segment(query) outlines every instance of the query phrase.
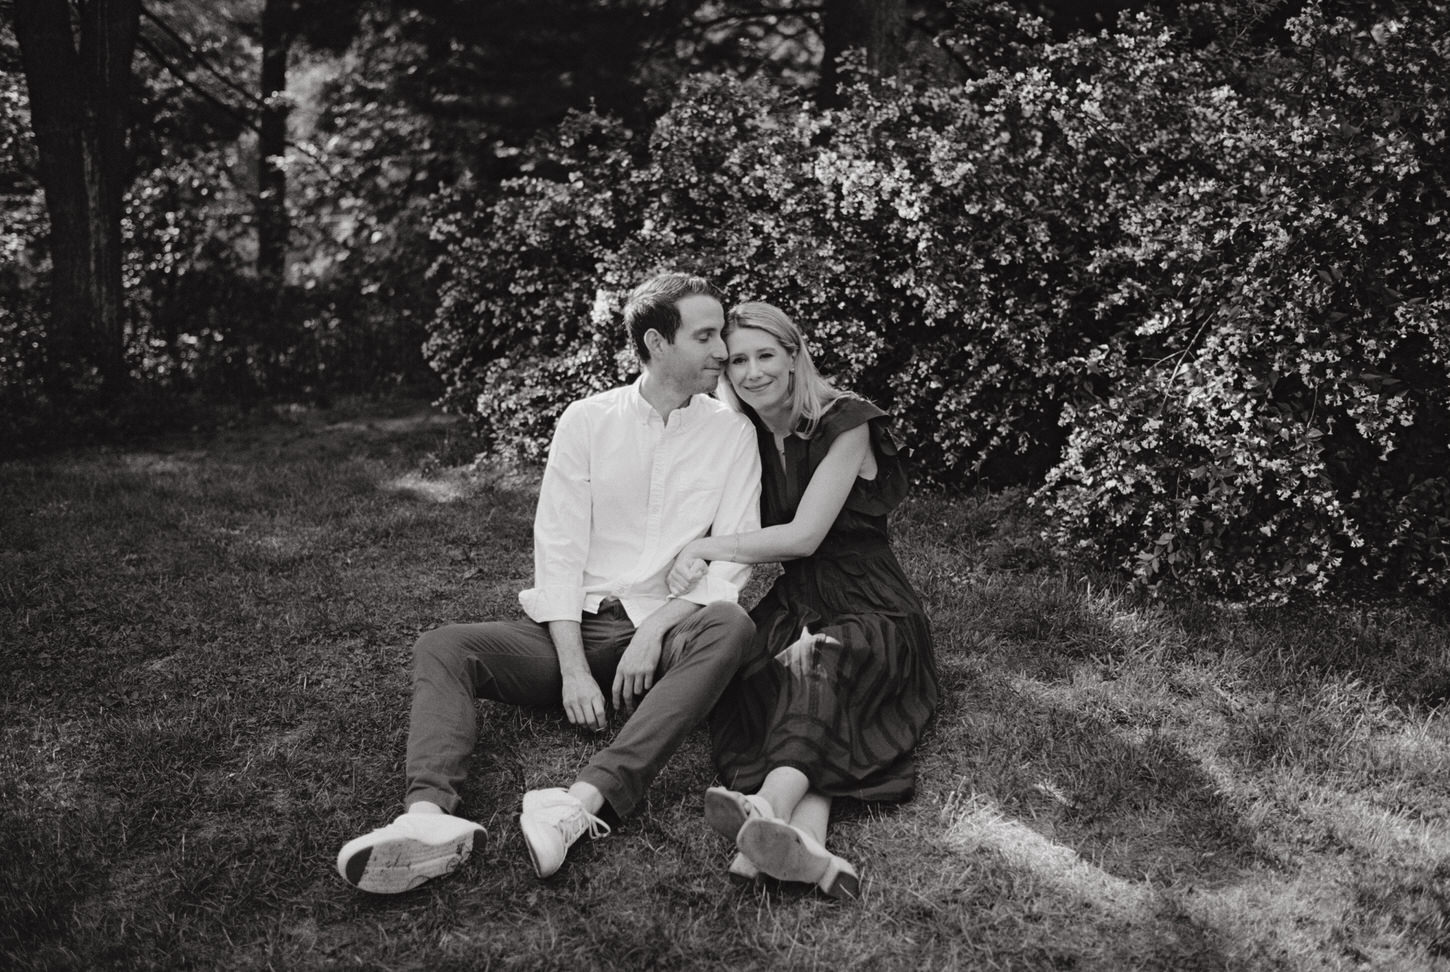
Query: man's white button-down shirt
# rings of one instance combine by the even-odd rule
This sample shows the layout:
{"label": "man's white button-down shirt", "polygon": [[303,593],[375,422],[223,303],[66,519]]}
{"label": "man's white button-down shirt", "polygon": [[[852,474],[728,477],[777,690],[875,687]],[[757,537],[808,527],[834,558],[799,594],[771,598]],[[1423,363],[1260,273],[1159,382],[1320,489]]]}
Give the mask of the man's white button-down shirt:
{"label": "man's white button-down shirt", "polygon": [[[760,462],[754,429],[746,418],[708,395],[695,395],[687,406],[672,411],[667,424],[641,394],[640,381],[574,402],[563,413],[556,428],[542,482],[534,526],[535,586],[518,595],[524,610],[533,621],[579,620],[583,611],[595,612],[607,595],[617,597],[636,626],[669,599],[666,575],[684,544],[708,533],[719,536],[759,530]],[[721,600],[736,601],[749,576],[750,567],[716,560],[703,578],[680,597],[702,605]]]}

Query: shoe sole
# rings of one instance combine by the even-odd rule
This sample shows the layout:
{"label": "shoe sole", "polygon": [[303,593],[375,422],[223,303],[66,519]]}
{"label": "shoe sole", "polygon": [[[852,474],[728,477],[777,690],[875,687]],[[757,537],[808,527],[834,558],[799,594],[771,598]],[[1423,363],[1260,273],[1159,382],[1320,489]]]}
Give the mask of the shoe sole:
{"label": "shoe sole", "polygon": [[801,834],[783,821],[750,820],[741,828],[737,841],[740,851],[762,872],[779,880],[814,884],[824,877],[831,864],[830,854],[821,855],[802,841]]}
{"label": "shoe sole", "polygon": [[779,821],[753,819],[742,828],[736,843],[744,856],[764,874],[782,881],[814,884],[826,896],[839,900],[857,900],[861,891],[859,876],[848,862],[830,853],[812,841],[808,844],[802,834],[792,826]]}
{"label": "shoe sole", "polygon": [[742,854],[738,854],[727,868],[727,878],[733,884],[739,887],[753,887],[762,881],[764,877],[752,863]]}
{"label": "shoe sole", "polygon": [[383,841],[362,848],[350,855],[340,867],[343,877],[358,889],[371,893],[392,894],[408,891],[429,880],[448,874],[465,862],[471,853],[474,835],[480,831],[471,831],[444,844],[432,844],[408,838]]}
{"label": "shoe sole", "polygon": [[742,808],[738,800],[728,791],[721,788],[712,787],[707,790],[704,796],[704,814],[707,824],[720,835],[734,841],[749,816]]}
{"label": "shoe sole", "polygon": [[549,836],[546,829],[542,832],[533,830],[526,817],[520,816],[519,825],[524,838],[524,842],[537,877],[543,879],[550,877],[562,866],[562,859],[556,867],[546,870],[541,863],[538,854],[535,849],[535,841],[546,841]]}

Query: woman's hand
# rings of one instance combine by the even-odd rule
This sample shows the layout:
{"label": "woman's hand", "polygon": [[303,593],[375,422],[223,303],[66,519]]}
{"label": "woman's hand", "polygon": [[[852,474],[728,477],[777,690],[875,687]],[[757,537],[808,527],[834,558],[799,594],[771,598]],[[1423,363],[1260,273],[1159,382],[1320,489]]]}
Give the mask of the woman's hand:
{"label": "woman's hand", "polygon": [[707,562],[700,558],[696,551],[696,544],[692,542],[684,547],[675,560],[667,576],[667,584],[670,594],[677,596],[692,588],[706,573],[708,566]]}
{"label": "woman's hand", "polygon": [[840,645],[839,640],[824,634],[813,634],[803,625],[801,637],[776,654],[775,661],[790,670],[793,676],[804,678],[819,672],[818,662],[819,646],[823,644]]}

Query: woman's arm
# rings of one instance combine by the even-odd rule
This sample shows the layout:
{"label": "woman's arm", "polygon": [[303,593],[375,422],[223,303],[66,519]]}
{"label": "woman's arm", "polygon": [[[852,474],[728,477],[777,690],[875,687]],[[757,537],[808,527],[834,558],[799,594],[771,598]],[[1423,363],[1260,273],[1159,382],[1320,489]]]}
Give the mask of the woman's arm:
{"label": "woman's arm", "polygon": [[865,423],[838,435],[808,483],[794,518],[789,522],[752,532],[700,538],[686,546],[679,559],[694,558],[707,561],[722,560],[743,564],[766,563],[807,557],[814,553],[837,518],[870,450],[869,429]]}

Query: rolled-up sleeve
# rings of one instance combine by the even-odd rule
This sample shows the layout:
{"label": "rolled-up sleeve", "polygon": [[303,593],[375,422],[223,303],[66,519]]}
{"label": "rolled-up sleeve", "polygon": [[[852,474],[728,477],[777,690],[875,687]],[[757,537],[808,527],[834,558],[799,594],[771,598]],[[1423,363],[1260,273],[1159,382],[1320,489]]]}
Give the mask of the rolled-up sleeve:
{"label": "rolled-up sleeve", "polygon": [[[761,465],[753,427],[742,417],[728,451],[724,489],[710,532],[717,537],[760,530]],[[705,575],[691,588],[680,595],[681,599],[704,605],[717,601],[737,602],[751,574],[751,566],[719,560],[711,562]]]}
{"label": "rolled-up sleeve", "polygon": [[557,424],[542,479],[534,526],[534,587],[521,592],[518,598],[526,614],[535,621],[581,620],[585,596],[584,575],[592,515],[589,448],[590,432],[586,415],[577,402],[568,406]]}

